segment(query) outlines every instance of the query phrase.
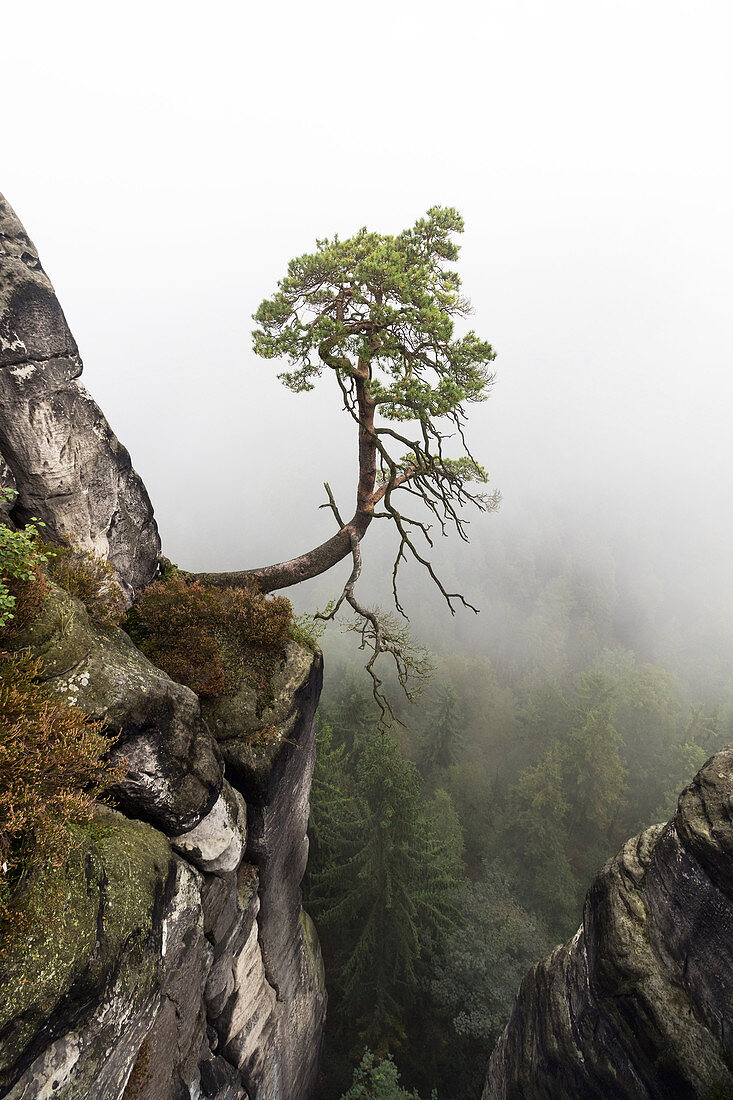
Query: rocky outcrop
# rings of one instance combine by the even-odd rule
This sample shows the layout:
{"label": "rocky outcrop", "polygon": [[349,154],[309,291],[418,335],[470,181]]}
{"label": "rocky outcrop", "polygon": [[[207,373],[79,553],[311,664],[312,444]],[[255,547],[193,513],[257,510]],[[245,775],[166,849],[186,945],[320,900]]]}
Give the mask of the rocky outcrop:
{"label": "rocky outcrop", "polygon": [[[3,1096],[17,1100],[55,1096],[87,1096],[102,1098],[121,1095],[139,1049],[159,1014],[164,987],[183,965],[190,969],[194,957],[200,962],[204,946],[203,935],[191,936],[201,923],[196,904],[196,874],[187,864],[174,859],[164,837],[153,829],[104,810],[90,830],[78,830],[75,845],[62,868],[47,867],[33,882],[33,896],[23,908],[31,917],[28,928],[11,936],[2,967],[3,1008],[0,1017],[0,1089]],[[181,951],[186,938],[194,954]]]}
{"label": "rocky outcrop", "polygon": [[15,650],[27,648],[41,660],[43,676],[71,703],[79,705],[94,719],[102,719],[118,739],[114,755],[125,760],[126,773],[116,793],[123,808],[132,816],[148,821],[173,836],[195,828],[214,808],[221,795],[224,780],[221,754],[202,718],[198,696],[151,664],[122,630],[93,624],[83,604],[52,583],[50,595],[35,623],[7,643]]}
{"label": "rocky outcrop", "polygon": [[586,1098],[590,1100],[712,1100],[733,1097],[733,744],[711,758],[680,796],[676,817],[666,825],[654,826],[632,840],[603,869],[587,894],[582,925],[571,942],[558,948],[524,978],[510,1019],[490,1061],[483,1100]]}
{"label": "rocky outcrop", "polygon": [[[300,905],[300,885],[307,863],[308,798],[315,759],[315,738],[304,731],[312,730],[322,681],[322,658],[290,642],[282,669],[274,677],[264,706],[257,707],[251,688],[244,687],[237,693],[205,706],[204,711],[221,747],[229,774],[248,804],[248,855],[259,870],[260,898],[259,928],[265,974],[277,997],[274,1040],[264,1045],[261,1073],[272,1083],[273,1095],[288,1097],[306,1096],[317,1071],[326,1004],[323,968],[318,942]],[[227,1042],[237,1058],[240,1039],[232,1035]]]}
{"label": "rocky outcrop", "polygon": [[[26,650],[39,661],[39,675],[68,701],[102,723],[117,738],[113,754],[125,767],[114,793],[119,812],[103,808],[91,824],[77,829],[76,843],[62,867],[43,867],[21,907],[24,918],[0,954],[0,1097],[102,1100],[308,1100],[314,1091],[326,1002],[321,956],[314,930],[301,908],[300,884],[307,855],[308,796],[315,752],[314,717],[322,679],[321,656],[291,643],[285,658],[259,693],[245,687],[203,711],[198,696],[151,664],[122,629],[93,622],[84,605],[51,582],[38,618],[21,633],[3,639],[3,649]],[[152,578],[158,565],[158,538],[147,494],[97,407],[76,380],[82,365],[60,308],[32,245],[9,207],[0,199],[0,485],[19,490],[10,521],[35,515],[47,522],[49,533],[107,556],[130,593]]]}
{"label": "rocky outcrop", "polygon": [[[189,1100],[193,1097],[215,1100],[305,1100],[313,1093],[327,1002],[318,941],[301,906],[300,884],[307,859],[308,796],[315,754],[315,714],[322,678],[321,657],[292,643],[257,718],[223,700],[220,709],[231,721],[217,728],[233,764],[225,780],[222,753],[203,718],[198,698],[149,662],[121,629],[94,625],[82,604],[53,584],[42,613],[30,627],[7,642],[39,658],[44,681],[120,736],[115,752],[128,768],[115,793],[128,815],[146,821],[145,825],[102,810],[100,828],[111,832],[93,892],[85,878],[72,881],[58,919],[71,927],[78,919],[76,893],[90,895],[87,925],[95,905],[101,939],[80,939],[66,980],[46,968],[33,983],[39,994],[38,1031],[15,1038],[0,1025],[0,1094],[20,1100],[36,1095],[99,1100]],[[137,831],[156,851],[156,862],[148,861],[148,890],[132,940],[143,985],[119,985],[119,972],[127,972],[126,956],[104,959],[105,891],[115,875],[116,890],[123,890],[126,875],[145,861],[132,844]],[[50,1010],[48,984],[67,1001],[80,1002],[73,1017]],[[0,961],[0,999],[19,978]],[[94,866],[96,841],[85,840]],[[259,726],[263,719],[281,718],[281,725]],[[88,978],[96,967],[97,985]]]}
{"label": "rocky outcrop", "polygon": [[37,251],[7,201],[0,195],[0,468],[0,483],[8,484],[2,470],[7,466],[19,493],[13,512],[21,522],[35,515],[45,522],[50,536],[99,553],[110,560],[128,594],[149,582],[156,573],[160,542],[147,492],[131,465],[129,454],[116,438],[100,410],[79,380],[83,365],[51,283],[41,265]]}

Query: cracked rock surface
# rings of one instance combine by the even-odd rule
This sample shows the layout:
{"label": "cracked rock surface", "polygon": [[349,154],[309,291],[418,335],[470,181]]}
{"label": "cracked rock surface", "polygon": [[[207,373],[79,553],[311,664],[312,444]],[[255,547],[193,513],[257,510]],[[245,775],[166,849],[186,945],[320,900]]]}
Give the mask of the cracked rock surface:
{"label": "cracked rock surface", "polygon": [[654,826],[630,841],[601,871],[587,895],[582,925],[575,937],[537,965],[524,979],[508,1024],[491,1057],[482,1100],[563,1100],[576,1097],[591,1100],[722,1100],[733,1095],[733,744],[712,757],[680,796],[675,818],[667,824]]}
{"label": "cracked rock surface", "polygon": [[148,583],[156,573],[160,544],[152,507],[143,483],[133,469],[128,452],[117,439],[102,413],[79,380],[83,364],[50,280],[42,268],[37,251],[9,204],[0,194],[0,454],[0,483],[7,484],[6,466],[19,493],[13,510],[19,522],[35,515],[44,521],[51,537],[97,552],[111,561],[122,584],[129,594]]}
{"label": "cracked rock surface", "polygon": [[[2,645],[27,650],[41,662],[41,678],[117,737],[112,756],[123,758],[127,770],[113,792],[119,810],[100,809],[93,822],[76,829],[77,842],[60,868],[49,863],[34,877],[27,924],[0,956],[0,1098],[26,1100],[309,1100],[315,1089],[326,1001],[318,937],[301,907],[300,885],[307,853],[308,798],[315,751],[315,714],[322,678],[321,656],[292,644],[262,699],[243,692],[207,712],[218,725],[214,737],[196,695],[151,664],[122,629],[94,624],[83,604],[53,583],[35,623]],[[147,492],[99,409],[78,381],[82,363],[38,254],[11,209],[0,195],[0,486],[19,492],[10,508],[0,501],[0,522],[42,518],[52,536],[98,552],[112,562],[130,597],[155,576],[160,545]]]}
{"label": "cracked rock surface", "polygon": [[[100,882],[118,874],[121,884],[145,859],[134,847],[135,829],[158,852],[148,885],[151,922],[136,923],[129,953],[101,968],[95,987],[88,983],[99,947],[90,947],[71,967],[78,977],[65,996],[79,999],[79,1013],[57,1019],[47,1002],[48,990],[62,982],[55,959],[45,971],[38,1010],[38,1039],[27,1042],[0,1024],[0,1056],[9,1059],[5,1070],[12,1100],[54,1095],[69,1100],[88,1095],[93,1100],[242,1100],[305,1100],[313,1094],[327,1000],[318,940],[301,908],[300,884],[307,860],[308,797],[315,756],[315,713],[322,681],[321,655],[291,647],[275,680],[278,709],[287,737],[273,727],[269,743],[252,745],[248,721],[218,730],[238,763],[225,781],[220,751],[201,715],[198,696],[151,664],[120,628],[95,626],[82,604],[52,582],[44,608],[34,623],[12,639],[12,646],[39,658],[44,681],[120,737],[113,755],[123,758],[128,770],[114,793],[127,814],[153,824],[155,829],[115,814]],[[75,894],[90,892],[80,881],[71,883],[65,919],[77,922]],[[0,1001],[14,978],[0,962]],[[117,987],[128,967],[137,970],[138,985]]]}

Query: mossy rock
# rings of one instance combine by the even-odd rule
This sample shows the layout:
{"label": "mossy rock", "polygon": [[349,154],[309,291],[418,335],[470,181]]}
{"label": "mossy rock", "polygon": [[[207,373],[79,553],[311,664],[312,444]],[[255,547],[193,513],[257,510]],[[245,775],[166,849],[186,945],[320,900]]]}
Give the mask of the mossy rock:
{"label": "mossy rock", "polygon": [[124,760],[127,772],[114,792],[124,811],[152,822],[170,834],[178,834],[196,825],[210,810],[219,796],[224,775],[217,747],[201,717],[198,699],[188,688],[176,683],[146,658],[121,628],[94,624],[83,604],[49,581],[49,594],[39,617],[10,643],[15,651],[26,650],[41,661],[40,676],[70,704],[80,707],[90,718],[102,721],[110,735],[120,738],[114,750],[115,758]]}
{"label": "mossy rock", "polygon": [[202,711],[211,731],[221,744],[232,739],[248,740],[255,744],[269,730],[287,723],[295,708],[295,696],[309,676],[314,660],[314,653],[292,641],[288,641],[283,661],[274,664],[264,690],[253,686],[249,677],[243,675],[235,692],[202,703]]}
{"label": "mossy rock", "polygon": [[320,655],[290,640],[287,646],[284,660],[276,667],[265,692],[255,690],[247,678],[243,678],[236,692],[213,700],[202,701],[202,714],[218,743],[230,775],[249,796],[261,794],[266,788],[275,763],[283,748],[290,744],[299,716],[299,699],[310,678],[315,662],[320,660]]}
{"label": "mossy rock", "polygon": [[28,883],[5,925],[0,946],[0,1092],[14,1079],[50,1039],[75,1028],[98,998],[112,975],[123,978],[124,996],[133,1002],[146,998],[159,981],[162,961],[162,914],[167,885],[174,870],[172,853],[165,836],[143,823],[130,821],[110,810],[101,810],[90,824],[70,826],[70,847],[59,866],[49,859],[40,862],[29,875]]}
{"label": "mossy rock", "polygon": [[41,610],[34,620],[16,635],[3,638],[1,646],[12,653],[28,649],[33,656],[41,659],[41,673],[47,679],[64,675],[85,659],[93,645],[88,614],[83,604],[72,597],[52,581],[48,581],[48,591]]}
{"label": "mossy rock", "polygon": [[326,990],[324,963],[316,929],[311,917],[302,907],[300,913],[300,920],[308,962],[311,972],[316,977],[319,993],[325,996]]}

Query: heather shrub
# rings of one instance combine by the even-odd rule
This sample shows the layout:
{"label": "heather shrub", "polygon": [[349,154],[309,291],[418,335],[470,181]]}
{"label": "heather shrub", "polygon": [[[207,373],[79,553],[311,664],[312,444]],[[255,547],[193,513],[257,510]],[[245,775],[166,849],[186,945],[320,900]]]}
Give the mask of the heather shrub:
{"label": "heather shrub", "polygon": [[7,903],[12,872],[30,863],[38,851],[54,859],[62,859],[69,842],[68,824],[90,819],[95,799],[122,776],[120,767],[111,765],[107,759],[110,740],[102,731],[101,723],[92,721],[78,708],[70,705],[54,689],[37,681],[39,662],[26,654],[16,655],[0,654],[0,864],[0,908]]}
{"label": "heather shrub", "polygon": [[103,626],[119,625],[126,613],[125,599],[118,583],[111,563],[92,552],[65,546],[55,547],[49,555],[51,577],[70,594],[83,602],[92,620]]}
{"label": "heather shrub", "polygon": [[282,659],[292,623],[292,607],[285,597],[268,598],[257,591],[243,588],[222,589],[197,582],[188,583],[183,575],[174,572],[147,588],[128,616],[127,629],[142,651],[174,679],[185,684],[201,696],[213,698],[234,690],[246,675],[258,686],[263,686],[273,669],[273,663]]}

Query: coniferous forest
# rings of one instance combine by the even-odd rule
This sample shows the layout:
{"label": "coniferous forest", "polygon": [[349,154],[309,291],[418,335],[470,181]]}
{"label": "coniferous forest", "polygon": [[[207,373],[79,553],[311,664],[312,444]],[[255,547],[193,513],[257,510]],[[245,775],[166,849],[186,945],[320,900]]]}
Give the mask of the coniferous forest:
{"label": "coniferous forest", "polygon": [[533,963],[576,930],[591,877],[628,837],[674,813],[677,794],[712,753],[731,739],[733,720],[730,689],[733,642],[722,611],[685,592],[649,529],[635,537],[607,535],[596,525],[572,534],[559,515],[534,539],[523,525],[490,521],[475,533],[461,582],[481,602],[481,617],[452,621],[415,586],[413,636],[427,648],[433,672],[414,705],[391,684],[397,721],[382,729],[358,652],[348,634],[328,633],[323,641],[328,671],[320,713],[319,752],[311,799],[310,855],[305,901],[316,922],[325,957],[330,998],[321,1092],[322,1098],[478,1098],[489,1054],[503,1028],[522,977]]}

